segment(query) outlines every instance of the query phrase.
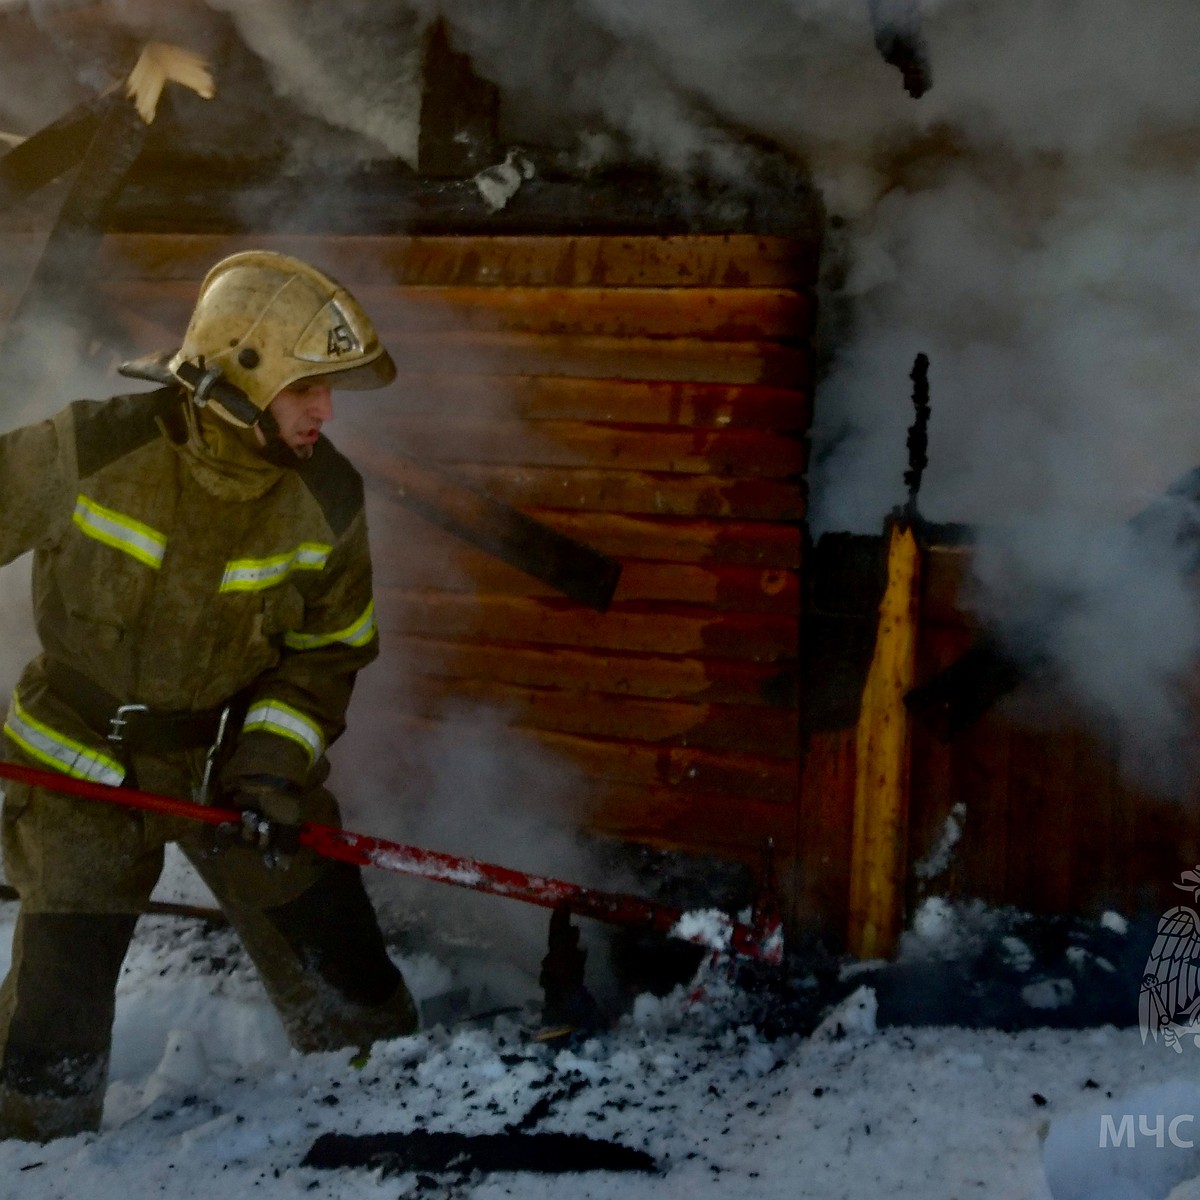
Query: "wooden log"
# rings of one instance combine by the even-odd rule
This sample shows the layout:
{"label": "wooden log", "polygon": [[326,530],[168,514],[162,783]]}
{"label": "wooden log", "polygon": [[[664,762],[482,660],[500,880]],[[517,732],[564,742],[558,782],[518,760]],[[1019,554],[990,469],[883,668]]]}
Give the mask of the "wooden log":
{"label": "wooden log", "polygon": [[833,948],[842,949],[846,939],[856,768],[855,730],[851,728],[815,734],[808,739],[803,759],[796,841],[797,887],[792,918],[794,926],[820,935]]}
{"label": "wooden log", "polygon": [[705,563],[740,563],[787,569],[799,569],[803,555],[803,533],[797,525],[762,521],[723,520],[629,516],[620,514],[577,512],[532,507],[527,511],[549,525],[615,557],[643,557],[659,560]]}
{"label": "wooden log", "polygon": [[423,592],[384,588],[376,593],[383,632],[449,639],[463,638],[734,659],[765,664],[794,660],[798,650],[798,624],[792,616],[697,613],[683,606],[619,605],[600,615],[564,602],[501,596],[459,596],[442,592]]}
{"label": "wooden log", "polygon": [[669,788],[608,786],[593,805],[588,823],[593,832],[627,841],[635,841],[661,849],[713,854],[743,860],[756,869],[761,867],[763,852],[769,838],[778,848],[791,845],[795,818],[790,806],[762,803],[744,797],[688,796]]}
{"label": "wooden log", "polygon": [[774,343],[720,342],[691,338],[660,339],[639,337],[564,336],[506,333],[441,333],[437,334],[395,334],[387,338],[390,353],[411,373],[439,374],[451,362],[464,373],[554,375],[571,377],[749,384],[802,388],[808,385],[812,369],[808,349]]}
{"label": "wooden log", "polygon": [[[771,343],[715,342],[692,338],[565,336],[516,333],[392,333],[382,332],[390,353],[408,374],[438,377],[452,363],[456,372],[486,376],[501,375],[561,376],[574,378],[651,380],[765,386],[804,389],[812,376],[808,348]],[[151,319],[141,310],[116,305],[110,313],[133,340],[143,335],[147,320],[180,331],[187,323],[181,307],[173,318],[158,310]]]}
{"label": "wooden log", "polygon": [[[393,338],[419,333],[500,332],[554,335],[630,337],[691,337],[732,342],[787,341],[806,338],[812,322],[812,301],[805,293],[787,289],[611,287],[607,288],[447,287],[368,284],[353,289],[386,344]],[[163,312],[173,320],[187,319],[199,282],[191,280],[131,280],[118,278],[101,282],[102,293],[114,303],[144,313]]]}
{"label": "wooden log", "polygon": [[133,104],[116,92],[105,98],[97,111],[98,121],[57,218],[23,294],[11,314],[0,348],[0,387],[10,393],[29,397],[54,386],[71,355],[60,353],[56,363],[48,364],[41,341],[50,322],[59,327],[74,325],[81,341],[86,332],[85,295],[78,286],[99,249],[105,218],[145,140],[147,128]]}
{"label": "wooden log", "polygon": [[[575,771],[579,791],[568,800],[577,811],[585,807],[573,801],[641,788],[645,799],[677,792],[700,805],[718,803],[728,807],[735,820],[737,808],[749,802],[794,809],[798,765],[794,759],[646,743],[563,733],[524,725],[509,725],[505,736],[512,745],[539,747],[565,771]],[[451,729],[460,729],[461,712],[448,718],[437,715],[417,715],[408,697],[402,697],[386,714],[382,725],[392,733],[399,749],[400,773],[389,777],[386,786],[402,794],[414,778],[403,764],[404,748],[445,742]],[[339,772],[340,751],[334,751],[334,770]]]}
{"label": "wooden log", "polygon": [[[454,472],[499,498],[523,510],[543,508],[680,517],[731,517],[746,521],[800,521],[806,513],[805,494],[800,484],[771,480],[738,480],[709,476],[679,476],[667,473],[606,470],[461,465]],[[379,484],[395,474],[385,461],[374,471]]]}
{"label": "wooden log", "polygon": [[[621,576],[613,598],[619,602],[663,602],[692,605],[721,612],[799,614],[800,582],[795,571],[736,566],[695,566],[683,563],[623,562]],[[417,537],[398,521],[385,528],[376,528],[372,540],[376,584],[413,589],[539,597],[552,597],[560,590],[493,556],[465,547],[451,555],[445,539]]]}
{"label": "wooden log", "polygon": [[576,692],[568,688],[525,688],[479,680],[446,681],[436,677],[412,678],[408,689],[394,701],[401,712],[406,708],[420,716],[434,717],[467,704],[477,703],[505,716],[512,726],[553,732],[671,746],[683,746],[767,756],[794,757],[798,748],[798,725],[792,710],[761,707],[753,709],[753,720],[747,720],[745,707],[647,700],[631,697]]}
{"label": "wooden log", "polygon": [[913,528],[893,523],[889,534],[888,577],[880,612],[875,649],[863,697],[856,737],[856,780],[849,909],[849,948],[860,958],[892,957],[903,922],[907,875],[908,811],[910,772],[908,722],[903,700],[915,677],[920,585],[920,557]]}
{"label": "wooden log", "polygon": [[[765,569],[797,570],[802,560],[803,536],[797,525],[754,521],[692,519],[668,517],[645,517],[606,513],[578,512],[531,507],[524,510],[544,524],[613,557],[626,559],[639,556],[666,562],[751,565]],[[368,506],[373,537],[386,538],[392,530],[398,539],[409,526],[413,515],[390,496],[393,485],[373,475],[368,478]]]}
{"label": "wooden log", "polygon": [[761,664],[724,659],[674,656],[651,653],[498,642],[455,641],[431,636],[389,635],[384,642],[384,661],[397,664],[403,676],[411,673],[453,679],[478,679],[527,687],[573,686],[577,691],[730,705],[797,707],[798,674],[795,664]]}
{"label": "wooden log", "polygon": [[8,151],[0,160],[0,212],[7,210],[75,167],[83,160],[105,114],[116,98],[111,96],[98,96],[84,102]]}
{"label": "wooden log", "polygon": [[412,418],[429,415],[462,419],[513,418],[528,422],[575,421],[604,424],[733,430],[756,429],[790,433],[804,433],[810,424],[810,395],[793,389],[743,385],[527,376],[478,376],[443,373],[433,378],[427,375],[407,375],[402,371],[388,395],[380,397],[395,414]]}
{"label": "wooden log", "polygon": [[977,725],[966,731],[950,745],[955,794],[967,805],[961,853],[960,877],[962,893],[995,904],[1011,903],[1013,898],[1008,889],[1008,871],[1010,855],[1023,853],[1025,847],[1020,835],[1013,843],[1009,819],[1010,806],[1011,726],[994,716],[985,716]]}
{"label": "wooden log", "polygon": [[109,233],[99,273],[105,279],[182,279],[198,283],[215,261],[238,250],[258,248],[279,250],[315,263],[352,288],[373,284],[400,285],[515,287],[628,287],[775,288],[815,282],[816,252],[811,240],[745,234],[661,236],[393,236],[329,235]]}
{"label": "wooden log", "polygon": [[351,458],[376,450],[394,448],[398,453],[432,463],[550,467],[602,467],[606,469],[664,472],[685,475],[732,476],[739,478],[792,479],[803,472],[807,464],[807,439],[758,431],[632,431],[576,422],[541,422],[533,430],[513,422],[414,421],[386,413],[366,412],[359,405],[351,422],[342,422],[336,430],[339,444]]}

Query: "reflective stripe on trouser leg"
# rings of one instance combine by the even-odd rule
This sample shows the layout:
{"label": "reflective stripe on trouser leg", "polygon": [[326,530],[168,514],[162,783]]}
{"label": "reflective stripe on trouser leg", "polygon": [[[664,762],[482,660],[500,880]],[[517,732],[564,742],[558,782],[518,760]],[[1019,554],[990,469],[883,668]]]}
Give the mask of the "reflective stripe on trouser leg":
{"label": "reflective stripe on trouser leg", "polygon": [[0,1136],[44,1140],[98,1128],[106,1086],[117,979],[137,918],[122,914],[21,914],[15,926],[12,967],[0,991]]}

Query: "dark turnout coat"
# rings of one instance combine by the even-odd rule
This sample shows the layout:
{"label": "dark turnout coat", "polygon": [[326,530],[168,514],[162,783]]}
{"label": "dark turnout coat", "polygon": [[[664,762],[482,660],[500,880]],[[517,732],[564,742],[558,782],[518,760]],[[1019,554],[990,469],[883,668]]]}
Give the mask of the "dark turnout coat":
{"label": "dark turnout coat", "polygon": [[310,459],[283,467],[243,452],[241,462],[223,463],[209,452],[179,390],[166,389],[99,402],[76,401],[53,418],[0,436],[0,563],[34,552],[33,597],[37,630],[44,652],[25,669],[12,698],[4,732],[29,758],[70,775],[116,785],[127,770],[101,731],[89,726],[78,705],[47,681],[47,661],[63,662],[121,703],[140,703],[162,712],[207,710],[242,694],[246,711],[235,754],[238,771],[276,774],[301,783],[341,730],[356,673],[378,650],[361,478],[324,437]]}

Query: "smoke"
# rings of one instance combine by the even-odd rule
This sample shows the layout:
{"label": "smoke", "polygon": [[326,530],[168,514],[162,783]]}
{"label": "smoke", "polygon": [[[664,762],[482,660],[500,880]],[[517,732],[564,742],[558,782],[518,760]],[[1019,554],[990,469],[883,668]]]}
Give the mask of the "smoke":
{"label": "smoke", "polygon": [[[702,0],[579,0],[548,6],[490,0],[417,0],[424,16],[446,15],[458,40],[538,134],[613,124],[633,148],[670,168],[736,176],[746,168],[746,131],[806,158],[830,215],[820,348],[829,368],[819,384],[811,491],[814,529],[874,530],[903,495],[909,369],[917,351],[930,355],[933,410],[922,510],[929,519],[972,522],[982,529],[976,604],[1018,645],[1037,639],[1082,705],[1129,743],[1129,761],[1152,761],[1182,737],[1182,683],[1200,643],[1200,613],[1170,548],[1123,531],[1123,522],[1200,458],[1200,423],[1192,419],[1198,362],[1200,233],[1194,217],[1200,197],[1200,9],[1179,0],[1144,6],[1133,0],[924,0],[923,4],[832,0],[769,0],[739,7]],[[927,56],[934,86],[916,103],[878,51],[890,35],[913,37]]]}
{"label": "smoke", "polygon": [[421,64],[424,30],[421,24],[393,6],[380,5],[376,0],[343,0],[334,6],[322,0],[209,0],[213,9],[230,13],[245,43],[268,64],[277,92],[296,103],[301,109],[373,141],[381,148],[378,157],[390,156],[416,167],[422,84]]}

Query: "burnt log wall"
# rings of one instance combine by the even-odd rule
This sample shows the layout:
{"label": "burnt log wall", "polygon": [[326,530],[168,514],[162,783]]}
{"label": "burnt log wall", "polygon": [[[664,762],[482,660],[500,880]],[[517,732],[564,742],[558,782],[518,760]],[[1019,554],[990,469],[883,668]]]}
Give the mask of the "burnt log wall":
{"label": "burnt log wall", "polygon": [[[758,864],[765,841],[773,838],[784,882],[792,877],[799,806],[798,652],[815,247],[791,239],[750,236],[496,236],[235,238],[219,235],[111,234],[97,278],[107,316],[138,351],[176,345],[206,268],[223,255],[251,243],[292,251],[328,269],[362,299],[401,372],[386,394],[342,398],[329,434],[367,478],[384,658],[370,673],[392,672],[396,685],[382,694],[400,729],[419,732],[468,702],[502,714],[514,733],[577,765],[589,784],[579,817],[598,834]],[[622,561],[623,575],[609,612],[597,614],[433,526],[399,502],[402,454],[443,468],[560,531]]]}

